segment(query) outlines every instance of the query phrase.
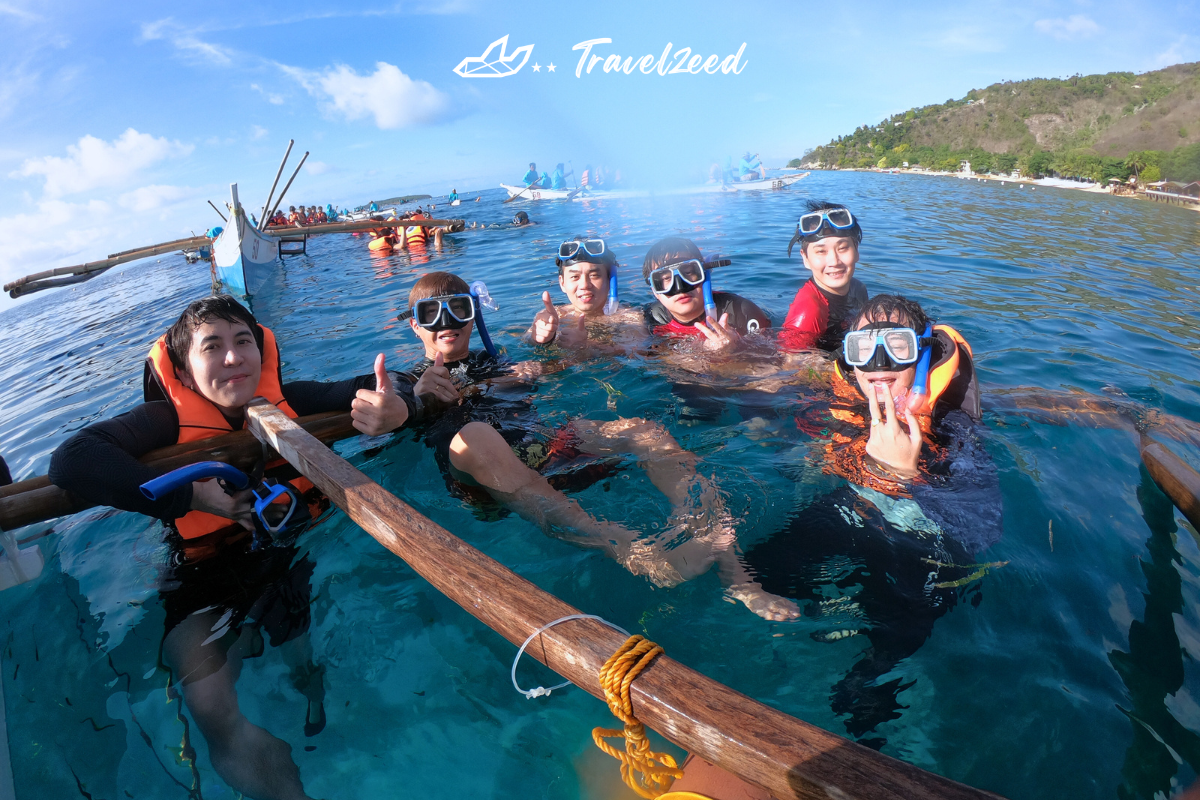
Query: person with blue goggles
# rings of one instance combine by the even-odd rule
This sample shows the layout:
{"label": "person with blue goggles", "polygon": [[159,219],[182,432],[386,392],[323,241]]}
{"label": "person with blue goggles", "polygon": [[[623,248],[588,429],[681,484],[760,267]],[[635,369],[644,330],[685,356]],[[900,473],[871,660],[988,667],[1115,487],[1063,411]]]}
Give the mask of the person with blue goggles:
{"label": "person with blue goggles", "polygon": [[569,305],[555,308],[548,291],[542,293],[543,308],[538,311],[526,336],[529,341],[538,344],[548,344],[554,342],[565,347],[583,346],[587,340],[587,319],[598,320],[606,317],[615,318],[619,310],[617,259],[605,240],[595,237],[577,236],[560,244],[554,261],[558,269],[559,286],[567,298]]}

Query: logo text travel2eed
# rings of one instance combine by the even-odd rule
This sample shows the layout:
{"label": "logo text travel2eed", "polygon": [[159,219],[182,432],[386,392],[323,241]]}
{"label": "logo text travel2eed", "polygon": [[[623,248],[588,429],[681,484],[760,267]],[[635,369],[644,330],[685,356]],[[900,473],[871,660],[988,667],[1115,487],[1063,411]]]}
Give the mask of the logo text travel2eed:
{"label": "logo text travel2eed", "polygon": [[[603,46],[612,44],[612,38],[595,38],[576,43],[571,50],[581,51],[575,70],[575,76],[579,78],[599,67],[602,72],[630,75],[636,71],[647,75],[656,73],[662,76],[677,74],[741,74],[748,62],[742,59],[747,45],[744,41],[737,51],[723,58],[718,54],[693,53],[691,47],[682,47],[673,50],[673,43],[668,42],[660,55],[622,56]],[[535,45],[523,45],[508,53],[507,49],[509,36],[505,35],[491,43],[481,56],[464,58],[452,71],[465,78],[502,78],[517,74],[530,59]],[[543,65],[536,62],[532,65],[532,71],[553,73],[558,69],[553,62]]]}

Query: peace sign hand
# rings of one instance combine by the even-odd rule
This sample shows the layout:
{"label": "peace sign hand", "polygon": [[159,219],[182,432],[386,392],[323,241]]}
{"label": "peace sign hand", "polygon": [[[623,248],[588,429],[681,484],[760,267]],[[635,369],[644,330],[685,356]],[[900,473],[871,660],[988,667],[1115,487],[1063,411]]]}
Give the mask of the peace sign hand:
{"label": "peace sign hand", "polygon": [[890,384],[883,383],[886,419],[882,419],[879,404],[872,384],[868,397],[871,419],[870,433],[866,448],[866,453],[901,477],[907,479],[915,477],[918,473],[917,467],[923,441],[920,428],[915,415],[905,406],[904,413],[908,430],[904,431],[900,426]]}
{"label": "peace sign hand", "polygon": [[729,314],[725,313],[717,320],[710,316],[705,317],[707,324],[699,322],[693,323],[704,339],[706,348],[713,351],[724,351],[733,349],[741,342],[741,336],[735,329],[728,325]]}

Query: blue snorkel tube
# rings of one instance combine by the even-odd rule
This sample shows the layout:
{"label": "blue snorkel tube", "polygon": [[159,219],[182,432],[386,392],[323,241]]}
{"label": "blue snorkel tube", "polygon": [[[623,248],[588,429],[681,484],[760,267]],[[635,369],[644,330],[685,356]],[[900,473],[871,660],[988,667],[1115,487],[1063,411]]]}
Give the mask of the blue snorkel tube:
{"label": "blue snorkel tube", "polygon": [[[255,529],[251,549],[257,549],[271,538],[261,534],[279,534],[301,526],[311,520],[306,505],[295,489],[285,482],[268,482],[260,480],[257,486],[251,489],[254,495]],[[251,477],[241,470],[225,462],[209,461],[184,466],[142,484],[140,488],[144,496],[151,501],[155,501],[176,490],[198,480],[216,478],[236,490],[243,490],[251,486]],[[285,495],[290,498],[286,509],[276,501]]]}
{"label": "blue snorkel tube", "polygon": [[619,307],[617,267],[615,263],[608,266],[609,272],[609,283],[608,298],[603,308],[603,314],[608,315],[615,314]]}
{"label": "blue snorkel tube", "polygon": [[[927,385],[932,353],[932,345],[920,348],[920,354],[915,374],[912,391],[913,395],[926,395],[928,390]],[[928,322],[922,337],[924,339],[929,339],[932,335],[932,324]]]}
{"label": "blue snorkel tube", "polygon": [[482,310],[486,308],[491,311],[498,311],[499,307],[491,297],[484,282],[476,281],[470,285],[470,293],[475,299],[479,307],[475,316],[476,327],[486,352],[495,359],[499,355],[487,331],[483,316]]}
{"label": "blue snorkel tube", "polygon": [[702,285],[705,310],[706,316],[718,321],[716,304],[713,295],[711,276],[713,267],[727,266],[731,264],[731,260],[727,259],[717,259],[712,261],[703,263],[705,274]]}

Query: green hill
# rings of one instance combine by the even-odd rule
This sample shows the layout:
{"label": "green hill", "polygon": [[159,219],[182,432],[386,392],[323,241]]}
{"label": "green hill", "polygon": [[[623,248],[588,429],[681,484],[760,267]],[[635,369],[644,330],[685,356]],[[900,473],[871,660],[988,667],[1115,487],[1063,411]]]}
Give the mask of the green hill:
{"label": "green hill", "polygon": [[848,167],[899,166],[905,161],[932,169],[958,170],[960,160],[969,159],[975,171],[1006,172],[1018,167],[1026,174],[1052,174],[1103,179],[1130,175],[1130,165],[1149,167],[1145,180],[1167,179],[1189,181],[1200,179],[1200,65],[1199,61],[1141,74],[1125,72],[999,83],[969,92],[964,98],[908,110],[807,152],[797,163],[804,166]]}

